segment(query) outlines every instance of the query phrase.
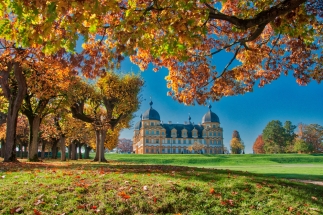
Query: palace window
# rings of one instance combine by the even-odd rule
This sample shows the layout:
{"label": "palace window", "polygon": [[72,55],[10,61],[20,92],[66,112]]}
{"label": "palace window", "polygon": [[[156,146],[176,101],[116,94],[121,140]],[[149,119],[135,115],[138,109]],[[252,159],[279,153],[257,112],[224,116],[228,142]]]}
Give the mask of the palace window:
{"label": "palace window", "polygon": [[147,137],[146,142],[147,143],[149,143],[149,139]]}
{"label": "palace window", "polygon": [[216,136],[216,132],[214,132],[214,136]]}
{"label": "palace window", "polygon": [[209,136],[212,136],[212,132],[209,132]]}
{"label": "palace window", "polygon": [[159,143],[159,139],[156,139],[156,143]]}
{"label": "palace window", "polygon": [[156,134],[159,135],[159,131],[157,129]]}
{"label": "palace window", "polygon": [[150,125],[153,126],[154,124],[154,122],[151,122]]}
{"label": "palace window", "polygon": [[186,140],[184,138],[183,143],[184,144],[186,144]]}
{"label": "palace window", "polygon": [[146,153],[149,153],[149,151],[150,150],[146,149]]}
{"label": "palace window", "polygon": [[145,133],[147,135],[149,135],[149,130],[146,130]]}
{"label": "palace window", "polygon": [[167,143],[170,144],[170,139],[167,139]]}
{"label": "palace window", "polygon": [[162,131],[162,135],[164,135],[164,131]]}
{"label": "palace window", "polygon": [[152,129],[151,134],[154,135],[154,130],[153,131]]}

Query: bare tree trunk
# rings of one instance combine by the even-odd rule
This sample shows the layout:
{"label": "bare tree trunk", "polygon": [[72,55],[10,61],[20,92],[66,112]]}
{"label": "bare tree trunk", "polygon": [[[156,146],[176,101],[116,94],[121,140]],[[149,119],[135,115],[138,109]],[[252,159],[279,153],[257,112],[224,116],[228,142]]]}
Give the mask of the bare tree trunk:
{"label": "bare tree trunk", "polygon": [[54,139],[53,141],[52,148],[52,154],[51,158],[53,159],[57,159],[57,150],[58,152],[57,147],[58,140]]}
{"label": "bare tree trunk", "polygon": [[77,160],[77,154],[76,145],[76,141],[74,141],[76,140],[72,141],[71,146],[71,160]]}
{"label": "bare tree trunk", "polygon": [[38,135],[41,119],[38,115],[34,116],[27,116],[27,117],[29,121],[30,130],[29,147],[28,159],[35,162],[39,161],[38,156]]}
{"label": "bare tree trunk", "polygon": [[66,161],[66,149],[65,140],[65,136],[62,135],[60,139],[61,156],[61,161]]}
{"label": "bare tree trunk", "polygon": [[42,144],[41,151],[41,159],[45,159],[45,152],[46,142],[47,141],[41,140],[41,146]]}
{"label": "bare tree trunk", "polygon": [[[1,71],[0,74],[1,78],[0,79],[0,83],[3,90],[5,96],[8,100],[9,104],[7,118],[7,123],[6,140],[5,151],[4,162],[17,162],[16,153],[16,130],[17,124],[18,112],[20,108],[27,90],[26,80],[23,74],[22,68],[19,62],[15,62],[12,64],[8,65],[8,71]],[[17,82],[17,90],[10,90],[8,79],[9,75],[9,71],[10,73],[13,65],[14,75]]]}
{"label": "bare tree trunk", "polygon": [[78,149],[79,159],[83,159],[82,156],[82,150],[81,152],[82,148],[82,145],[84,144],[80,143],[78,145]]}
{"label": "bare tree trunk", "polygon": [[4,139],[1,139],[0,142],[1,142],[1,146],[0,157],[4,158],[4,154],[5,150],[4,151],[5,147],[5,143]]}
{"label": "bare tree trunk", "polygon": [[[102,162],[107,162],[107,161],[104,156],[104,143],[106,135],[106,132],[107,131],[99,129],[101,130],[96,130],[96,155],[94,159],[94,161],[99,161],[100,157],[101,157],[101,163]],[[100,150],[101,152],[101,156],[100,155]]]}
{"label": "bare tree trunk", "polygon": [[92,148],[89,146],[85,145],[85,148],[84,159],[89,159],[90,158],[89,154]]}

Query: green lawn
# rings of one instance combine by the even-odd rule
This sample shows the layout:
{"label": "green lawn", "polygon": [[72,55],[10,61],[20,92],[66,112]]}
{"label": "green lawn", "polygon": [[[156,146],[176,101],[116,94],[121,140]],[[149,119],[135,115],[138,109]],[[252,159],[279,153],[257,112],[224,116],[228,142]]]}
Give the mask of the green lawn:
{"label": "green lawn", "polygon": [[252,155],[248,154],[244,155],[200,155],[196,154],[184,155],[171,155],[167,154],[147,155],[123,154],[108,154],[105,158],[112,160],[140,164],[174,165],[181,166],[201,167],[210,168],[225,169],[245,171],[271,176],[287,178],[292,178],[314,180],[323,180],[323,154],[308,155],[300,154],[287,154],[265,155]]}
{"label": "green lawn", "polygon": [[[322,172],[318,172],[323,156],[299,155],[220,155],[216,156],[196,155],[109,155],[105,157],[110,161],[106,163],[96,163],[86,160],[60,162],[52,160],[46,160],[41,163],[31,163],[21,159],[21,163],[0,163],[0,214],[28,214],[32,215],[47,214],[63,214],[68,215],[93,214],[206,214],[323,214],[323,186],[302,183],[272,176],[283,176],[287,172],[279,172],[283,166],[291,170],[288,174],[294,174],[294,178],[302,178],[302,171],[307,171],[309,179],[322,178]],[[185,167],[185,162],[199,167]],[[148,165],[148,163],[159,163],[156,165]],[[260,171],[261,174],[251,173]],[[309,158],[309,163],[304,161]]]}

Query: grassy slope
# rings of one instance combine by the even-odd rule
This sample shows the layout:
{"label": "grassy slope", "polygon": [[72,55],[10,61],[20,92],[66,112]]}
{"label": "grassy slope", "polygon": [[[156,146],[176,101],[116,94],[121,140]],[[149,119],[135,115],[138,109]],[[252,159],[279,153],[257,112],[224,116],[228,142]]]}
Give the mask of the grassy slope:
{"label": "grassy slope", "polygon": [[[130,164],[112,161],[107,164],[92,163],[88,161],[66,162],[64,163],[49,161],[42,163],[26,163],[12,164],[0,163],[0,214],[12,214],[16,213],[27,214],[64,214],[68,215],[77,214],[182,214],[323,214],[323,187],[315,185],[293,182],[287,180],[239,171],[160,165],[146,165]],[[123,157],[118,155],[112,157],[121,159]]]}
{"label": "grassy slope", "polygon": [[264,155],[202,155],[193,154],[187,155],[168,155],[170,154],[148,155],[122,154],[109,154],[105,156],[111,160],[127,162],[139,164],[154,164],[186,166],[203,167],[248,171],[254,173],[258,173],[266,175],[287,178],[293,178],[317,180],[323,180],[323,154],[312,155],[298,154],[286,154]]}

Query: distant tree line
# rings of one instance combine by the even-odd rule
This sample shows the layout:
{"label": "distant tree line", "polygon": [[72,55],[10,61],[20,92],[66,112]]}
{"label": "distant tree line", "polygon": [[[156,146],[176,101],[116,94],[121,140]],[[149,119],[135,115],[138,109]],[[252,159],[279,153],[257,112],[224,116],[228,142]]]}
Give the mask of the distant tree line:
{"label": "distant tree line", "polygon": [[258,136],[254,143],[253,148],[254,153],[259,154],[264,153],[268,154],[277,153],[323,153],[323,126],[316,124],[310,124],[308,125],[301,123],[298,126],[298,131],[299,132],[295,133],[296,125],[293,125],[291,121],[287,121],[283,124],[278,120],[273,120],[268,123],[264,129],[262,134]]}

